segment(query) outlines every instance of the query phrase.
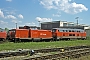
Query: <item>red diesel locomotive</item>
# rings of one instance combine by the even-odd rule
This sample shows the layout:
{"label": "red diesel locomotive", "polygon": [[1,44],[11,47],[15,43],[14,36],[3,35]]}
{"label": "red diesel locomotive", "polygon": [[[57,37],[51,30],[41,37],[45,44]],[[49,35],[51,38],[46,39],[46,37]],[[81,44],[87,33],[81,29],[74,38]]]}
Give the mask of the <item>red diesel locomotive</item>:
{"label": "red diesel locomotive", "polygon": [[16,42],[17,41],[28,41],[26,40],[31,41],[43,41],[43,40],[47,41],[51,39],[52,39],[52,34],[51,30],[42,30],[34,29],[36,30],[30,29],[13,29],[8,32],[9,37],[8,38],[12,41]]}
{"label": "red diesel locomotive", "polygon": [[0,41],[5,41],[7,36],[7,35],[6,31],[2,30],[1,32],[0,30]]}

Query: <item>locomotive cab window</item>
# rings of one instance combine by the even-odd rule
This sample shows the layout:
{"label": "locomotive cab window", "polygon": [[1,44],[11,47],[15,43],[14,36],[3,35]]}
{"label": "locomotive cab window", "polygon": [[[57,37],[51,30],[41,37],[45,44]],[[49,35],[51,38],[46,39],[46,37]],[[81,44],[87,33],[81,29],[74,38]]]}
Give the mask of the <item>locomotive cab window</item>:
{"label": "locomotive cab window", "polygon": [[16,33],[16,30],[11,30],[12,33]]}

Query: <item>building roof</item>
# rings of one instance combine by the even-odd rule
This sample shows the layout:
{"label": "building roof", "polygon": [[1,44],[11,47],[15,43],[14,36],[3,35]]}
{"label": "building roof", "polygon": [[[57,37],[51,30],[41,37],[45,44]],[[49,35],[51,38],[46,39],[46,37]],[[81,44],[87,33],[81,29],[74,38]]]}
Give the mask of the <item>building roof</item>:
{"label": "building roof", "polygon": [[[77,23],[64,21],[53,21],[49,22],[43,22],[40,24],[48,24],[57,23],[61,22],[69,24],[75,24],[76,25],[78,24]],[[77,25],[81,26],[87,27],[89,25],[83,24],[79,24]]]}

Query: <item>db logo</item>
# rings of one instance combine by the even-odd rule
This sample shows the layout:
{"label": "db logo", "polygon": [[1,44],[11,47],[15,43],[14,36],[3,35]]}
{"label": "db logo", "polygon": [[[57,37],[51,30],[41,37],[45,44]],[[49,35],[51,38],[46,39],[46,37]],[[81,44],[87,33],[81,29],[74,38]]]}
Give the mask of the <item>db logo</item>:
{"label": "db logo", "polygon": [[40,33],[40,35],[45,35],[47,34]]}

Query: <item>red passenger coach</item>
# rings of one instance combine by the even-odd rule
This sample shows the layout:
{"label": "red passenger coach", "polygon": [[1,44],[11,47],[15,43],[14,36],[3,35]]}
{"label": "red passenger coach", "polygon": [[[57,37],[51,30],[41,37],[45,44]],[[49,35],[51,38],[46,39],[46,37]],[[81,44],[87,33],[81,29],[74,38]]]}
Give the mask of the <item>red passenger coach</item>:
{"label": "red passenger coach", "polygon": [[6,40],[7,34],[5,31],[0,31],[0,41],[2,41]]}
{"label": "red passenger coach", "polygon": [[69,40],[72,39],[86,39],[86,32],[84,30],[80,29],[71,29],[67,28],[69,29],[63,28],[53,28],[52,31],[52,33],[54,40],[61,39]]}

